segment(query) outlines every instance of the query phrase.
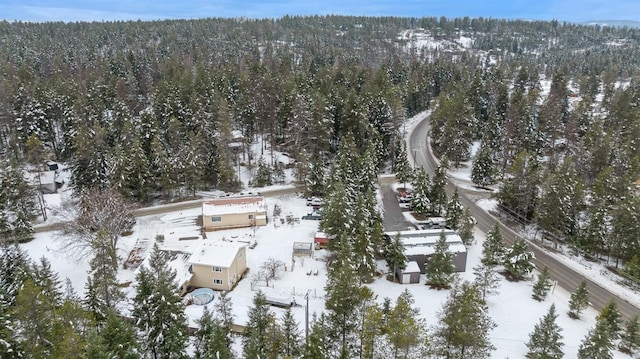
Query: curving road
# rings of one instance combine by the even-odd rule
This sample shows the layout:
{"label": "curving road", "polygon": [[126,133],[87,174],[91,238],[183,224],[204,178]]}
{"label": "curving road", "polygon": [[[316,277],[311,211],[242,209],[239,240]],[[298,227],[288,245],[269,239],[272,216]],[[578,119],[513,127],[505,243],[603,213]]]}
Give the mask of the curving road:
{"label": "curving road", "polygon": [[[563,288],[572,293],[583,280],[587,281],[590,293],[590,303],[598,311],[611,301],[615,301],[623,317],[628,319],[635,315],[640,315],[640,309],[607,289],[590,280],[580,273],[575,271],[534,243],[529,242],[529,247],[535,254],[534,264],[540,269],[547,266],[553,279]],[[428,140],[429,123],[428,118],[416,125],[409,135],[407,142],[409,156],[415,155],[414,163],[424,167],[432,176],[437,164],[429,145]],[[470,197],[470,191],[459,188],[461,204],[470,209],[477,222],[478,228],[484,232],[489,232],[494,225],[497,219],[474,202]],[[509,244],[513,243],[514,239],[520,236],[510,228],[500,223],[504,239]],[[449,195],[453,193],[455,185],[448,179],[446,189]]]}

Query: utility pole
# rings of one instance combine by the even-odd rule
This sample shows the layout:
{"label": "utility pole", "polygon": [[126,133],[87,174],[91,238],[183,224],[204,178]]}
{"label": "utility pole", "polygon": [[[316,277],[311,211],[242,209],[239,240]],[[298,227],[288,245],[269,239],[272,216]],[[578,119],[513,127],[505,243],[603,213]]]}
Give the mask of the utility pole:
{"label": "utility pole", "polygon": [[305,343],[309,344],[308,343],[309,327],[309,291],[308,289],[305,295],[306,302],[305,309]]}

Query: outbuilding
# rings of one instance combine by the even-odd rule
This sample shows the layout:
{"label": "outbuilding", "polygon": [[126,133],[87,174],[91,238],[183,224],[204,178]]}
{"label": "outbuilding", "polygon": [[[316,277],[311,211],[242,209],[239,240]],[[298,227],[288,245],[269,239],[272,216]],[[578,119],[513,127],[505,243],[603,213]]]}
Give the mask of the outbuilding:
{"label": "outbuilding", "polygon": [[460,237],[455,231],[448,229],[426,229],[420,230],[393,232],[386,233],[386,240],[389,241],[398,234],[403,247],[404,253],[408,261],[415,261],[419,266],[421,273],[425,273],[426,264],[430,261],[431,257],[435,251],[435,245],[442,233],[445,235],[449,250],[453,257],[453,262],[456,272],[464,272],[466,268],[467,252],[466,247]]}
{"label": "outbuilding", "polygon": [[312,245],[314,245],[310,242],[294,242],[293,245],[293,254],[292,252],[293,257],[307,257],[311,258],[313,255],[313,249]]}
{"label": "outbuilding", "polygon": [[327,235],[323,232],[316,232],[314,236],[314,240],[315,248],[318,249],[323,249],[327,247],[329,240]]}
{"label": "outbuilding", "polygon": [[410,261],[406,263],[406,268],[403,270],[399,268],[396,272],[396,276],[400,283],[405,284],[410,284],[419,283],[421,274],[419,264],[415,261]]}

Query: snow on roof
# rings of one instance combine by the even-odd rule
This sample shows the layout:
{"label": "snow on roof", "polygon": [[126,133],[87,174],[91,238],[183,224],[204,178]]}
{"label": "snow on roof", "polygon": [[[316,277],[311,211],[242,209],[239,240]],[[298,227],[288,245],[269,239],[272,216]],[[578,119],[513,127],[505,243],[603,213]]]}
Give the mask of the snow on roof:
{"label": "snow on roof", "polygon": [[[35,186],[51,184],[55,183],[55,178],[56,174],[55,171],[43,171],[39,172],[27,172],[27,177],[30,183]],[[38,178],[39,175],[39,180]]]}
{"label": "snow on roof", "polygon": [[328,238],[326,234],[323,232],[318,231],[318,232],[315,233],[314,238],[322,238],[326,239]]}
{"label": "snow on roof", "polygon": [[439,238],[441,233],[444,232],[446,237],[446,241],[449,245],[449,251],[455,253],[466,252],[466,247],[458,234],[452,230],[429,229],[425,230],[409,231],[395,232],[397,233],[388,232],[387,234],[393,237],[398,233],[400,234],[400,239],[404,248],[404,255],[428,255],[434,252],[435,245]]}
{"label": "snow on roof", "polygon": [[[435,251],[435,246],[428,244],[421,244],[419,245],[405,246],[404,253],[406,256],[417,255],[432,255]],[[464,253],[467,251],[465,245],[461,243],[457,244],[449,244],[449,253]]]}
{"label": "snow on roof", "polygon": [[293,247],[294,250],[311,250],[312,248],[313,243],[309,242],[294,242]]}
{"label": "snow on roof", "polygon": [[399,234],[402,240],[413,238],[420,238],[424,240],[434,241],[433,242],[437,241],[443,230],[446,236],[457,235],[456,232],[450,229],[426,229],[422,230],[412,230],[406,231],[386,232],[385,234],[392,238]]}
{"label": "snow on roof", "polygon": [[410,261],[406,263],[406,267],[403,271],[403,273],[419,273],[421,272],[418,264],[416,261]]}
{"label": "snow on roof", "polygon": [[213,241],[204,243],[194,251],[188,261],[191,264],[211,266],[217,266],[225,268],[229,268],[232,264],[239,250],[248,244],[240,242]]}
{"label": "snow on roof", "polygon": [[266,211],[266,205],[263,196],[246,196],[244,197],[228,197],[212,199],[204,202],[203,203],[202,211],[203,215],[218,215],[227,214],[248,213],[252,213]]}

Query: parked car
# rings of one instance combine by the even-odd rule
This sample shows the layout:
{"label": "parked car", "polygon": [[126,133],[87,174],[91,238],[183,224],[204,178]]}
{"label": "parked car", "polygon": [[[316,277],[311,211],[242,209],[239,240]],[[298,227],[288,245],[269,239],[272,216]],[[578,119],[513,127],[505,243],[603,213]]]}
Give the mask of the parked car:
{"label": "parked car", "polygon": [[446,223],[446,219],[441,217],[431,217],[427,219],[427,220],[424,224],[423,228],[426,229],[440,229],[449,228]]}
{"label": "parked car", "polygon": [[411,201],[411,197],[406,197],[406,196],[404,197],[398,196],[398,202],[401,203],[410,203]]}
{"label": "parked car", "polygon": [[410,201],[408,202],[401,202],[399,203],[399,207],[402,209],[412,210],[413,208],[413,207]]}
{"label": "parked car", "polygon": [[322,206],[323,202],[323,199],[319,197],[310,197],[312,198],[307,198],[306,206],[312,206],[317,207]]}
{"label": "parked car", "polygon": [[301,217],[304,220],[321,220],[322,216],[321,213],[315,212],[311,212],[313,213],[309,213]]}

